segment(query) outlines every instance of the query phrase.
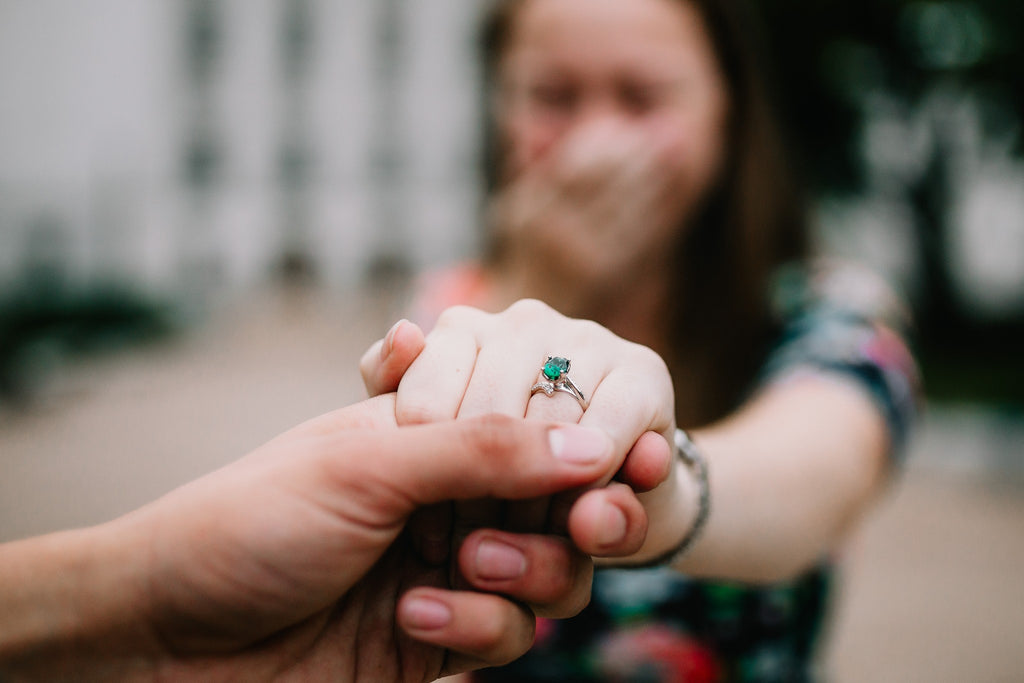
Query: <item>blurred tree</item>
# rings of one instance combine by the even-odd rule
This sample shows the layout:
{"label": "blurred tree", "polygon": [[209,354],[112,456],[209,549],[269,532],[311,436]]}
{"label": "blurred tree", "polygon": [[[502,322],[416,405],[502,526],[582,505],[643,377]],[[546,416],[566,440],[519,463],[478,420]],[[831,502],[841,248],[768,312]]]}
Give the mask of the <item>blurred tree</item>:
{"label": "blurred tree", "polygon": [[911,130],[922,131],[921,141],[902,140],[904,168],[884,176],[886,193],[899,196],[912,208],[922,278],[916,313],[928,384],[933,395],[965,395],[1024,404],[1024,308],[987,318],[963,303],[954,281],[949,250],[957,176],[958,147],[969,133],[946,108],[950,103],[968,102],[980,121],[980,149],[995,145],[1020,162],[1024,146],[1024,4],[1018,0],[971,0],[940,2],[897,0],[864,0],[854,3],[825,0],[761,0],[755,4],[764,21],[766,46],[773,59],[780,112],[789,132],[794,149],[815,194],[852,197],[869,190],[877,161],[865,152],[865,131],[883,104]]}
{"label": "blurred tree", "polygon": [[802,157],[816,180],[816,190],[852,192],[864,188],[863,158],[856,146],[872,96],[883,92],[909,105],[918,104],[939,85],[953,84],[978,97],[986,108],[989,133],[998,134],[1010,127],[1016,128],[1015,152],[1024,152],[1024,137],[1018,133],[1024,117],[1024,4],[1017,0],[977,0],[969,2],[913,2],[906,0],[864,0],[854,3],[825,0],[760,0],[757,5],[764,21],[767,47],[773,58],[781,112],[790,130],[801,132],[797,144]]}

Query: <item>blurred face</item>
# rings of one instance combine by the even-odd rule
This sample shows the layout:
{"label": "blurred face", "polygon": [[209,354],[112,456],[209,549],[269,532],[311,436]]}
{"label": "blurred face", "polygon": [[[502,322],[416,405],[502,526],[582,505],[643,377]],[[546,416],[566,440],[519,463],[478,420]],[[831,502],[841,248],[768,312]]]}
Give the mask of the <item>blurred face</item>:
{"label": "blurred face", "polygon": [[513,178],[567,145],[567,141],[585,139],[589,146],[620,145],[616,138],[640,140],[668,162],[664,165],[671,178],[675,215],[685,215],[714,180],[722,164],[727,106],[725,87],[699,12],[687,3],[676,0],[525,0],[515,19],[511,39],[499,67],[496,112],[505,152],[504,177]]}

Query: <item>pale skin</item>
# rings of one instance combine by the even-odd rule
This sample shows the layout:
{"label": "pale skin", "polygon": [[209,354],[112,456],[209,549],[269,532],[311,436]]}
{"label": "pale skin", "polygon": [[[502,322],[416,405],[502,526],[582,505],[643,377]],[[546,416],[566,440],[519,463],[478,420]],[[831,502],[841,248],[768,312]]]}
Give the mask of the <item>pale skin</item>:
{"label": "pale skin", "polygon": [[[564,617],[577,613],[588,601],[592,567],[588,554],[627,555],[642,544],[647,518],[632,490],[653,487],[664,478],[669,463],[667,451],[647,448],[626,457],[602,431],[496,417],[399,429],[395,422],[395,395],[387,395],[328,414],[299,426],[242,459],[120,519],[98,526],[0,545],[0,677],[6,680],[247,680],[429,681],[444,675],[509,661],[526,651],[532,641],[535,613]],[[475,529],[453,553],[427,560],[413,522],[417,511],[456,500],[541,496],[589,487],[619,471],[625,459],[630,487],[592,490],[573,507],[569,537]],[[626,520],[616,540],[597,536],[588,517],[605,515],[609,507]],[[461,576],[465,590],[453,590],[449,577]],[[397,354],[407,359],[409,346],[399,339]]]}
{"label": "pale skin", "polygon": [[[526,398],[519,384],[533,381],[546,353],[570,355],[579,387],[598,396],[611,389],[604,380],[618,373],[634,373],[612,400],[625,407],[661,402],[637,413],[627,432],[645,429],[644,419],[658,415],[656,431],[666,434],[677,407],[701,400],[686,386],[672,386],[662,364],[638,363],[624,339],[640,343],[665,359],[672,355],[666,323],[677,231],[721,173],[727,149],[729,93],[699,10],[680,0],[522,0],[496,74],[495,117],[503,152],[502,183],[495,199],[494,227],[506,238],[508,254],[486,271],[485,294],[469,303],[498,317],[458,315],[456,327],[479,346],[464,345],[462,365],[473,370],[460,388],[448,377],[439,386],[455,395],[482,385],[509,392],[509,412],[590,422],[592,410],[581,416],[568,396]],[[889,444],[885,420],[864,392],[843,380],[809,373],[766,386],[731,415],[712,426],[685,424],[709,459],[713,510],[705,534],[676,568],[690,575],[767,582],[794,577],[830,552],[885,484]],[[656,555],[682,538],[694,516],[696,491],[690,474],[681,467],[662,488],[646,496],[652,527],[637,560]],[[434,362],[430,344],[449,345],[451,328],[427,337],[427,350],[401,387],[398,406],[415,405],[434,391],[419,379],[440,371],[417,366]],[[595,321],[608,330],[569,320],[539,305],[513,312],[521,299],[539,299],[571,318]],[[459,404],[451,398],[431,402],[432,418],[452,416],[438,407]]]}
{"label": "pale skin", "polygon": [[[887,438],[883,420],[869,398],[858,388],[840,379],[808,374],[769,385],[728,419],[692,433],[709,462],[713,513],[701,538],[673,567],[687,575],[765,583],[793,578],[833,550],[885,481]],[[421,423],[493,413],[539,420],[560,420],[602,428],[619,444],[633,443],[654,431],[666,439],[675,427],[670,377],[654,352],[620,338],[593,323],[567,318],[540,302],[527,299],[496,315],[465,307],[448,311],[426,339],[413,323],[401,322],[405,361],[394,357],[386,368],[377,361],[376,347],[363,356],[362,369],[369,388],[391,385],[408,364],[398,388],[396,415],[400,422]],[[611,561],[616,564],[639,563],[667,552],[683,538],[696,516],[697,489],[690,472],[679,462],[656,490],[641,496],[649,519],[648,537],[636,554]],[[570,395],[529,393],[547,354],[572,348],[573,380],[591,401],[585,413]],[[535,508],[515,508],[533,520],[528,524],[541,530],[552,523],[549,515],[536,516]]]}

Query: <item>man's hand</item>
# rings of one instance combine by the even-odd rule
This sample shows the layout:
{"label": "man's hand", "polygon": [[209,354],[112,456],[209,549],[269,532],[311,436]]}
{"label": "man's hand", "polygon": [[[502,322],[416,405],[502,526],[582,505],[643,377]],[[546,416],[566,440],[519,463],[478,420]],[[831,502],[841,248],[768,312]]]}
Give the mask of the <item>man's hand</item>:
{"label": "man's hand", "polygon": [[[53,679],[128,676],[168,679],[424,681],[459,671],[507,662],[525,652],[533,640],[533,613],[524,602],[547,614],[569,616],[587,604],[592,566],[565,538],[476,530],[453,556],[423,552],[425,541],[408,522],[412,513],[456,500],[530,498],[586,486],[608,477],[621,457],[602,433],[574,426],[492,417],[406,428],[395,427],[394,396],[384,396],[313,420],[272,441],[240,461],[192,483],[127,516],[103,526],[0,548],[0,585],[18,582],[18,592],[0,591],[0,607],[15,618],[0,628],[0,672]],[[628,522],[622,536],[642,539],[646,521],[637,498],[622,494],[613,503]],[[475,590],[451,590],[450,578],[459,573]],[[45,572],[34,558],[69,571]],[[60,626],[19,632],[19,628],[48,623]],[[590,504],[613,504],[596,498]]]}

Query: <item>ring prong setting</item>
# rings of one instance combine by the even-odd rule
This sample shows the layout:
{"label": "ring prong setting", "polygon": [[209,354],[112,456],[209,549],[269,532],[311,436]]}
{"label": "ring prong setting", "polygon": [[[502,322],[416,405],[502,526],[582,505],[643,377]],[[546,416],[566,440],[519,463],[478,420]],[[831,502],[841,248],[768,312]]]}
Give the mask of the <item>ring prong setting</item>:
{"label": "ring prong setting", "polygon": [[552,382],[556,382],[569,372],[571,364],[570,359],[554,356],[548,356],[546,362],[543,367],[542,372],[546,379]]}

